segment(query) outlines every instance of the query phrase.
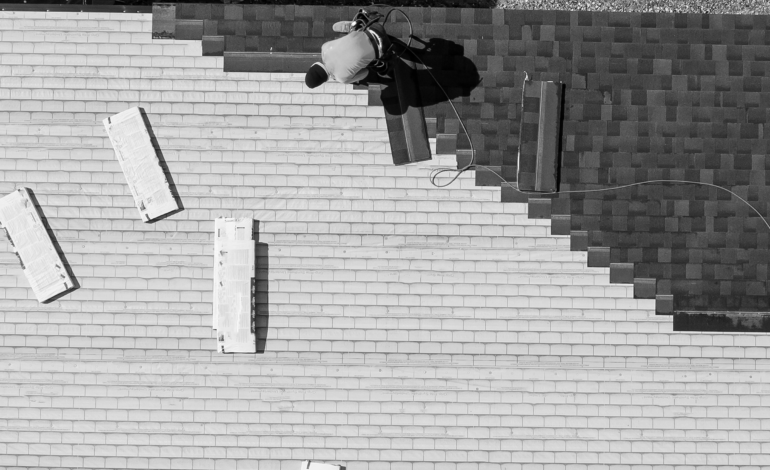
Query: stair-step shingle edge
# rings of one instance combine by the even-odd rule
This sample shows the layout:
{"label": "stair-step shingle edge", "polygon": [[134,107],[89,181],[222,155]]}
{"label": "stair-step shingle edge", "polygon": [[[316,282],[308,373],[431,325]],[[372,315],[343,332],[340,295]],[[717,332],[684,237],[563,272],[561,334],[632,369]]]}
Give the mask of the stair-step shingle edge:
{"label": "stair-step shingle edge", "polygon": [[194,20],[176,19],[175,32],[175,40],[202,40],[204,33],[204,20]]}
{"label": "stair-step shingle edge", "polygon": [[316,62],[321,61],[321,53],[273,52],[233,52],[223,51],[224,59],[223,72],[250,72],[273,73],[304,73]]}
{"label": "stair-step shingle edge", "polygon": [[673,331],[702,331],[725,332],[742,332],[765,333],[770,332],[770,312],[673,312]]}
{"label": "stair-step shingle edge", "polygon": [[202,42],[201,46],[202,48],[202,56],[224,56],[225,43],[224,36],[208,35],[204,35],[201,40]]}

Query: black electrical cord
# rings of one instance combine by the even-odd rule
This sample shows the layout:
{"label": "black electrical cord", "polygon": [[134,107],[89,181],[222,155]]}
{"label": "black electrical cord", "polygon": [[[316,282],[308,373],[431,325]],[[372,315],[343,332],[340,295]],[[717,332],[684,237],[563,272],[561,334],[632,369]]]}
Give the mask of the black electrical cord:
{"label": "black electrical cord", "polygon": [[407,22],[409,26],[409,38],[407,43],[401,53],[395,57],[398,59],[400,59],[408,49],[409,51],[413,37],[413,28],[410,20],[408,16],[402,10],[397,8],[392,8],[385,16],[383,22],[383,29],[390,15],[395,11],[397,11],[403,15]]}

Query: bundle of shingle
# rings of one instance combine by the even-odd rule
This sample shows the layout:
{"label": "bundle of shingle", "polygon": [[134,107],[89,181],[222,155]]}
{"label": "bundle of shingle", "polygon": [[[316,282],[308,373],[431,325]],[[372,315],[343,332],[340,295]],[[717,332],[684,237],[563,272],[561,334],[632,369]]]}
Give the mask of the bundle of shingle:
{"label": "bundle of shingle", "polygon": [[7,238],[20,262],[23,271],[35,295],[39,302],[45,303],[73,289],[73,283],[43,223],[42,215],[35,206],[28,188],[19,188],[0,200],[0,226],[5,230]]}
{"label": "bundle of shingle", "polygon": [[157,152],[152,143],[149,131],[140,108],[135,107],[124,111],[114,116],[106,118],[103,122],[138,210],[146,223],[180,209],[172,194],[167,180],[161,167]]}
{"label": "bundle of shingle", "polygon": [[256,260],[253,219],[243,218],[239,219],[219,217],[215,219],[214,264],[213,328],[217,331],[217,350],[224,353],[247,352],[256,353],[256,329],[255,325],[256,299]]}

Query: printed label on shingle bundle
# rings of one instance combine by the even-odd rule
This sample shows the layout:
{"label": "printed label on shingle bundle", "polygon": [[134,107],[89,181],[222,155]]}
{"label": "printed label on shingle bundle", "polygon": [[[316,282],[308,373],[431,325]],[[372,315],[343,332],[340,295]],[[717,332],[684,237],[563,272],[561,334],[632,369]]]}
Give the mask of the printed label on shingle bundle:
{"label": "printed label on shingle bundle", "polygon": [[156,150],[152,144],[149,132],[145,124],[140,108],[134,107],[106,119],[103,122],[137,207],[144,221],[148,222],[180,209],[172,194],[167,180],[161,167]]}
{"label": "printed label on shingle bundle", "polygon": [[254,225],[253,219],[239,219],[218,217],[215,221],[213,318],[213,327],[217,332],[217,348],[219,352],[229,353],[238,352],[256,352],[256,333],[255,329],[256,297],[256,247],[253,235]]}
{"label": "printed label on shingle bundle", "polygon": [[0,225],[5,231],[10,243],[19,259],[23,271],[38,301],[45,302],[73,288],[73,283],[42,222],[42,218],[32,200],[27,188],[20,188],[0,200]]}

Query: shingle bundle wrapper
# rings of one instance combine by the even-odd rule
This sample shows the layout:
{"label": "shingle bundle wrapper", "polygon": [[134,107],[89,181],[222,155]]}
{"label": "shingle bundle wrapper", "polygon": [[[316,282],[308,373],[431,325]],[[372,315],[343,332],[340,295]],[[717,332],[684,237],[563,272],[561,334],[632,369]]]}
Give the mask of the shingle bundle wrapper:
{"label": "shingle bundle wrapper", "polygon": [[42,221],[42,217],[32,200],[27,188],[20,188],[0,199],[0,225],[4,230],[20,261],[25,275],[38,301],[43,303],[73,288],[73,283]]}
{"label": "shingle bundle wrapper", "polygon": [[158,158],[156,150],[152,144],[151,138],[139,108],[135,107],[103,120],[104,125],[140,214],[146,223],[179,209],[177,202],[174,198]]}
{"label": "shingle bundle wrapper", "polygon": [[225,353],[257,353],[255,320],[256,306],[256,258],[253,219],[219,218],[215,219],[213,317],[213,327],[217,332],[217,351]]}
{"label": "shingle bundle wrapper", "polygon": [[321,463],[317,462],[310,461],[304,460],[299,470],[341,470],[342,466],[338,465]]}

